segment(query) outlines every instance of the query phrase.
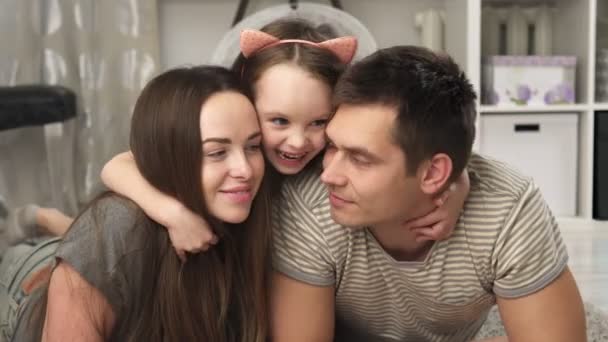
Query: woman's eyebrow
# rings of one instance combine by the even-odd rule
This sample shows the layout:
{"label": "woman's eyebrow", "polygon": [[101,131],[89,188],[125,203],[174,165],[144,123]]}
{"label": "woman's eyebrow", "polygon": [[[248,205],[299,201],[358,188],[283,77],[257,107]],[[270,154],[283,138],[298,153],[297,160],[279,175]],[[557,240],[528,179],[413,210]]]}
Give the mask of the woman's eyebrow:
{"label": "woman's eyebrow", "polygon": [[[202,144],[213,142],[223,144],[231,144],[232,140],[228,138],[212,137],[203,140]],[[252,140],[261,136],[261,133],[262,132],[258,131],[253,133],[246,139],[247,141]]]}
{"label": "woman's eyebrow", "polygon": [[247,139],[248,141],[251,140],[255,139],[261,136],[261,131],[258,131],[250,135]]}
{"label": "woman's eyebrow", "polygon": [[203,140],[203,144],[211,142],[214,142],[224,144],[229,144],[231,143],[231,139],[225,138],[219,138],[211,137],[213,138],[208,138]]}

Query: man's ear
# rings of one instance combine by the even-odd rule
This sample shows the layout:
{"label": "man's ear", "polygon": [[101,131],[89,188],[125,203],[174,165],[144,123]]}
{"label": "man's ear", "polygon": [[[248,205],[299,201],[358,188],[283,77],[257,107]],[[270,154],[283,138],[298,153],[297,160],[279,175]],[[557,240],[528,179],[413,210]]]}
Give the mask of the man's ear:
{"label": "man's ear", "polygon": [[444,190],[452,173],[453,166],[451,158],[446,153],[439,153],[434,155],[431,159],[424,162],[422,167],[419,170],[420,173],[419,178],[422,192],[428,195],[434,195]]}

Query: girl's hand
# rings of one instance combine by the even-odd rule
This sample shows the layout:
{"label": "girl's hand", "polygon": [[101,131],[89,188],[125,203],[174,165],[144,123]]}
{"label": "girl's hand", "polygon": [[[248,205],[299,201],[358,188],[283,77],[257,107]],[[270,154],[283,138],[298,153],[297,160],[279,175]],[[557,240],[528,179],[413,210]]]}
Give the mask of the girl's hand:
{"label": "girl's hand", "polygon": [[139,171],[131,153],[125,152],[114,157],[103,167],[101,177],[105,185],[110,189],[132,200],[153,220],[166,227],[172,243],[181,262],[186,262],[186,252],[193,253],[205,251],[212,245],[216,244],[218,240],[207,223],[199,216],[191,211],[176,199],[161,192],[146,181]]}
{"label": "girl's hand", "polygon": [[406,228],[412,230],[415,234],[417,242],[447,239],[452,233],[456,226],[466,199],[469,193],[470,187],[470,182],[466,168],[459,178],[445,191],[434,200],[436,207],[432,212],[422,217],[414,219],[405,223]]}
{"label": "girl's hand", "polygon": [[173,211],[169,210],[169,216],[163,220],[174,248],[178,256],[182,262],[186,262],[187,258],[186,252],[194,254],[208,250],[212,246],[216,244],[219,240],[217,236],[213,234],[211,229],[204,219],[176,201],[177,206]]}

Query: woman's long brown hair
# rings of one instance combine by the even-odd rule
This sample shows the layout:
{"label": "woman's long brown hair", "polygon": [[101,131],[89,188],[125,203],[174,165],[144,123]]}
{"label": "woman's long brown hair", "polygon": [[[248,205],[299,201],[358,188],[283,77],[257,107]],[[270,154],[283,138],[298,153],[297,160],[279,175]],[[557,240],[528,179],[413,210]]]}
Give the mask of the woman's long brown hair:
{"label": "woman's long brown hair", "polygon": [[117,317],[110,341],[242,341],[261,342],[266,339],[268,322],[267,291],[269,287],[270,257],[269,252],[270,234],[268,193],[264,182],[254,201],[249,218],[243,224],[225,224],[210,216],[205,205],[201,182],[202,148],[199,124],[201,107],[210,96],[221,91],[234,91],[246,93],[232,73],[223,68],[206,66],[175,69],[159,75],[144,88],[135,106],[131,129],[131,149],[140,172],[149,183],[163,192],[176,198],[191,210],[205,218],[220,237],[220,243],[206,252],[189,256],[186,263],[182,264],[173,250],[167,231],[137,209],[141,218],[137,223],[149,231],[144,258],[149,266],[142,273],[142,279],[128,280],[143,285],[138,293],[125,304],[126,311]]}

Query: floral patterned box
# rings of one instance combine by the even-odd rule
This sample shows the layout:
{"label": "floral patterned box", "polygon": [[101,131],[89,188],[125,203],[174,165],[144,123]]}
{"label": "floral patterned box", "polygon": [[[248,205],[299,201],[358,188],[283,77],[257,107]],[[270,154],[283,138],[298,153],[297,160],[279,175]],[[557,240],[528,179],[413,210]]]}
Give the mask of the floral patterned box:
{"label": "floral patterned box", "polygon": [[484,59],[482,77],[482,103],[493,105],[532,105],[569,104],[575,102],[575,78],[576,56],[489,56]]}

